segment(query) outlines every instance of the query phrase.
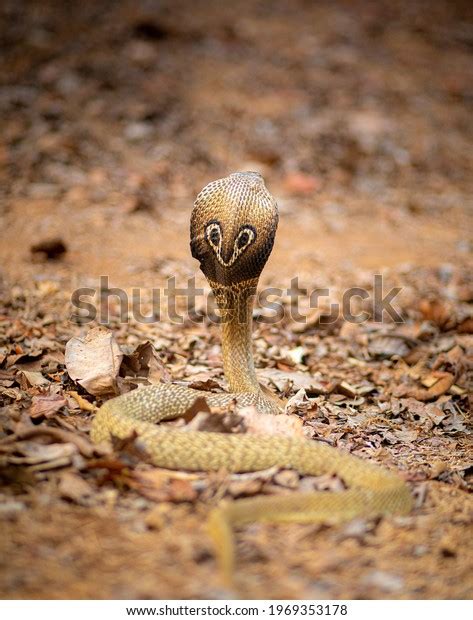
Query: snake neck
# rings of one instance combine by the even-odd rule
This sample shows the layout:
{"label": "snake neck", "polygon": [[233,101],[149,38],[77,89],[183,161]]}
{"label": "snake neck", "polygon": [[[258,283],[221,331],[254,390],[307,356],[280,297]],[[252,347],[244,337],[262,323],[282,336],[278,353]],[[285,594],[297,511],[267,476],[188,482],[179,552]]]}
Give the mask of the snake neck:
{"label": "snake neck", "polygon": [[222,344],[223,363],[225,376],[232,392],[243,392],[260,393],[261,389],[257,380],[254,365],[252,350],[252,312],[257,283],[256,279],[225,286],[210,282],[221,314]]}

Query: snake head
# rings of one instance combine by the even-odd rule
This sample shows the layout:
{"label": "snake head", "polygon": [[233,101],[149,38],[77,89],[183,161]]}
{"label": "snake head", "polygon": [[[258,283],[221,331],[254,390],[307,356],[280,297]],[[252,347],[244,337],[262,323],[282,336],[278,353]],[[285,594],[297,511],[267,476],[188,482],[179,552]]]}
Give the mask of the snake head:
{"label": "snake head", "polygon": [[278,223],[277,203],[268,191],[260,174],[255,172],[238,172],[212,182],[205,186],[196,198],[192,214],[190,231],[192,256],[200,261],[200,267],[207,279],[212,283],[226,286],[258,278],[271,252]]}

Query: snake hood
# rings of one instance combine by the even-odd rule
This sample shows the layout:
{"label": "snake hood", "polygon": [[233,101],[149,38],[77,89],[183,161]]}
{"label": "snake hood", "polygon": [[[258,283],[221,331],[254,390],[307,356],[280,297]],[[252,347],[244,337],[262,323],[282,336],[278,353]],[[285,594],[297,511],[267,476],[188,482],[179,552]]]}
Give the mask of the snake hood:
{"label": "snake hood", "polygon": [[278,222],[278,214],[276,202],[267,189],[260,174],[255,172],[238,172],[212,182],[205,186],[197,196],[192,213],[190,231],[192,256],[200,261],[201,269],[211,285],[229,286],[247,281],[255,284],[272,250]]}

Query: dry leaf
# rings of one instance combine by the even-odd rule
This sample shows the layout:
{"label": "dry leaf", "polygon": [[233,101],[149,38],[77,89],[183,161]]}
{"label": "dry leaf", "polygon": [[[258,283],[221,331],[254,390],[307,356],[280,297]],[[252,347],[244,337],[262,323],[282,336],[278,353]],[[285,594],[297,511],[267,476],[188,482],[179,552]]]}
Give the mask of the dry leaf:
{"label": "dry leaf", "polygon": [[[19,440],[35,438],[41,436],[46,436],[67,444],[73,444],[82,455],[90,458],[96,449],[93,445],[87,438],[76,432],[71,432],[64,429],[56,428],[43,424],[36,426],[30,426],[17,429],[13,438],[13,440]],[[14,445],[10,439],[11,445]]]}
{"label": "dry leaf", "polygon": [[40,417],[48,418],[53,416],[58,411],[67,404],[66,398],[58,394],[51,394],[49,395],[34,396],[32,399],[32,405],[29,411],[29,414],[32,419],[42,418]]}
{"label": "dry leaf", "polygon": [[432,379],[429,389],[415,388],[410,390],[408,395],[420,401],[427,401],[436,399],[448,391],[454,383],[455,379],[454,375],[444,372],[437,371],[429,375],[428,379]]}
{"label": "dry leaf", "polygon": [[452,303],[441,299],[435,299],[429,300],[425,299],[420,301],[419,305],[419,309],[425,320],[430,321],[443,331],[455,328],[457,321],[455,309]]}
{"label": "dry leaf", "polygon": [[41,372],[37,372],[22,370],[18,374],[20,381],[19,381],[21,389],[27,389],[30,387],[36,387],[50,384],[49,383],[49,380],[43,376]]}
{"label": "dry leaf", "polygon": [[280,486],[287,488],[294,489],[298,488],[299,484],[299,475],[297,471],[293,470],[282,470],[275,474],[274,478],[274,482]]}
{"label": "dry leaf", "polygon": [[101,396],[118,393],[117,384],[117,378],[123,355],[111,331],[100,326],[90,330],[85,338],[71,338],[66,345],[65,358],[66,368],[71,378],[76,381],[92,395]]}
{"label": "dry leaf", "polygon": [[198,493],[189,480],[177,478],[170,478],[169,473],[158,470],[151,470],[141,471],[137,470],[132,473],[132,476],[128,482],[133,488],[145,497],[153,501],[166,502],[170,501],[178,503],[195,501],[198,497]]}
{"label": "dry leaf", "polygon": [[419,434],[417,430],[409,430],[387,430],[384,434],[383,432],[383,436],[390,444],[405,443],[410,443],[416,440]]}
{"label": "dry leaf", "polygon": [[120,369],[120,376],[125,377],[134,377],[147,379],[149,383],[154,384],[162,382],[168,382],[172,379],[169,373],[151,342],[147,341],[145,343],[138,345],[134,351],[123,356],[123,360]]}
{"label": "dry leaf", "polygon": [[71,472],[63,472],[60,477],[59,482],[58,489],[60,496],[78,503],[85,499],[93,494],[93,490],[89,483],[81,477]]}
{"label": "dry leaf", "polygon": [[318,377],[315,377],[309,373],[287,371],[283,371],[272,368],[266,368],[259,371],[258,375],[274,385],[278,391],[283,393],[288,392],[291,387],[295,390],[299,390],[302,388],[306,391],[308,395],[316,395],[327,394],[330,389],[328,382],[324,384]]}
{"label": "dry leaf", "polygon": [[299,364],[303,363],[304,359],[308,355],[308,351],[305,347],[299,346],[295,348],[290,350],[286,353],[286,357],[295,364]]}
{"label": "dry leaf", "polygon": [[246,496],[250,496],[255,495],[261,491],[263,485],[263,481],[259,479],[243,479],[241,480],[232,480],[229,484],[227,490],[230,495],[235,498]]}
{"label": "dry leaf", "polygon": [[200,397],[199,395],[195,400],[191,406],[187,409],[185,413],[182,417],[188,422],[192,420],[200,413],[210,413],[211,411],[204,396]]}
{"label": "dry leaf", "polygon": [[71,443],[57,444],[57,443],[46,445],[30,441],[16,442],[15,451],[23,456],[16,456],[12,455],[7,457],[7,461],[13,464],[17,464],[34,465],[48,463],[52,467],[56,467],[59,461],[63,464],[68,464],[72,462],[72,457],[78,453],[77,447]]}
{"label": "dry leaf", "polygon": [[245,427],[242,417],[238,413],[231,411],[227,411],[223,413],[217,412],[208,412],[202,411],[197,413],[189,423],[183,429],[183,431],[200,431],[226,433],[245,432]]}
{"label": "dry leaf", "polygon": [[298,413],[304,415],[304,417],[308,416],[310,412],[314,412],[317,408],[317,405],[315,401],[308,398],[305,390],[302,387],[297,393],[288,400],[285,409],[285,413],[288,414]]}
{"label": "dry leaf", "polygon": [[243,407],[238,409],[238,415],[242,417],[245,425],[247,433],[269,435],[277,435],[289,437],[296,437],[303,438],[304,436],[302,421],[298,418],[293,416],[288,416],[284,414],[276,415],[270,415],[259,412],[253,405],[249,407]]}
{"label": "dry leaf", "polygon": [[192,486],[191,482],[187,480],[173,478],[169,484],[169,501],[178,502],[191,502],[196,500],[198,496],[196,489]]}
{"label": "dry leaf", "polygon": [[342,381],[337,387],[337,391],[347,397],[352,399],[356,397],[358,395],[358,391],[357,388],[351,385],[347,382],[346,381]]}
{"label": "dry leaf", "polygon": [[405,338],[392,335],[382,335],[373,339],[368,346],[368,352],[372,358],[388,359],[395,356],[402,357],[406,356],[411,351],[411,347],[409,345],[409,341]]}

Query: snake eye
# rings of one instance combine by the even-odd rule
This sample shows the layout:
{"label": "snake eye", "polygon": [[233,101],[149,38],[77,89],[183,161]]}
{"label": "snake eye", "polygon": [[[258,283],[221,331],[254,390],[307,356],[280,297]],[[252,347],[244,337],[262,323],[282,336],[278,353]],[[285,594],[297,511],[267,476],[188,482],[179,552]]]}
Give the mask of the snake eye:
{"label": "snake eye", "polygon": [[235,246],[239,253],[245,249],[255,240],[256,234],[253,228],[245,227],[240,230],[235,242]]}
{"label": "snake eye", "polygon": [[209,238],[211,242],[215,245],[219,245],[218,244],[220,237],[219,231],[215,228],[210,232]]}
{"label": "snake eye", "polygon": [[245,231],[239,236],[238,241],[238,248],[240,249],[247,245],[247,244],[249,240],[249,236],[248,232]]}
{"label": "snake eye", "polygon": [[210,222],[206,227],[205,232],[206,238],[209,244],[216,249],[220,246],[221,240],[221,233],[220,224],[217,222]]}

